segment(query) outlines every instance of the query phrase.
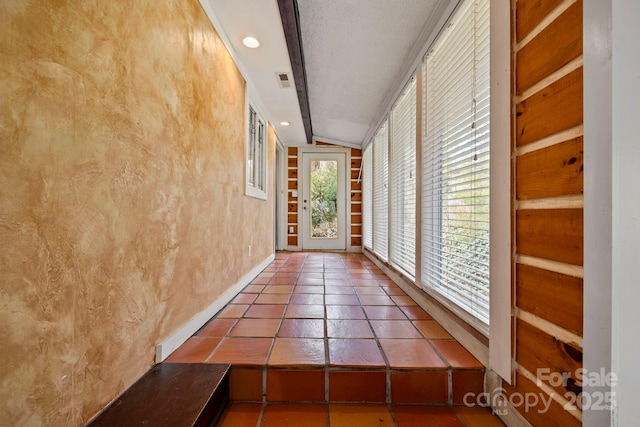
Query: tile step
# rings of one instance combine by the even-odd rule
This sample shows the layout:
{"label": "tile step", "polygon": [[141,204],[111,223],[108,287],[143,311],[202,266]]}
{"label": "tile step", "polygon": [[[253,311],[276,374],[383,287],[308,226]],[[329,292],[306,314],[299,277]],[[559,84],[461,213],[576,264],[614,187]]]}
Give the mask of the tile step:
{"label": "tile step", "polygon": [[232,367],[230,379],[230,400],[240,402],[292,403],[299,402],[333,403],[338,402],[358,402],[404,404],[463,404],[465,394],[470,393],[477,397],[483,392],[484,376],[484,369],[459,370],[455,369],[424,371],[381,369],[324,368],[252,367]]}
{"label": "tile step", "polygon": [[229,383],[230,365],[220,364],[200,364],[162,363],[155,366],[114,401],[89,424],[90,427],[113,426],[125,427],[147,425],[151,426],[184,427],[215,425],[224,411],[229,399]]}

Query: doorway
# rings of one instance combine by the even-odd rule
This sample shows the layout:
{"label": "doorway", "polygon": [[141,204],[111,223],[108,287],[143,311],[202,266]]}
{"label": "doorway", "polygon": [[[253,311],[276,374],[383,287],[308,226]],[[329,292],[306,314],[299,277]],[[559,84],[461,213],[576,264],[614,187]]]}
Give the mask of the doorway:
{"label": "doorway", "polygon": [[302,204],[302,250],[346,250],[346,208],[345,185],[345,167],[346,157],[345,153],[302,153],[302,171],[303,175]]}
{"label": "doorway", "polygon": [[284,249],[283,227],[282,222],[287,213],[283,213],[283,205],[284,189],[282,171],[284,167],[283,165],[284,149],[279,140],[276,140],[275,172],[274,177],[274,192],[275,196],[274,211],[274,247],[275,251]]}

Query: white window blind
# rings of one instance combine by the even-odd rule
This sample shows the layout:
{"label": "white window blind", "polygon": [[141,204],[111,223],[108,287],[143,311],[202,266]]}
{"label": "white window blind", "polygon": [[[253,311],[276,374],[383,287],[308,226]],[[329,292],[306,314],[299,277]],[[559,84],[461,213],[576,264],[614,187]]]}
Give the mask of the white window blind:
{"label": "white window blind", "polygon": [[372,196],[372,189],[373,185],[372,180],[373,176],[372,174],[373,148],[371,144],[364,150],[363,157],[363,161],[361,177],[362,181],[363,197],[362,215],[363,231],[363,246],[369,249],[372,249],[373,236],[373,227],[372,220],[373,216],[372,209],[373,205]]}
{"label": "white window blind", "polygon": [[390,164],[389,168],[391,192],[390,219],[391,228],[390,233],[390,262],[396,267],[402,270],[414,279],[415,274],[416,191],[416,85],[415,78],[412,78],[405,88],[392,108],[390,118]]}
{"label": "white window blind", "polygon": [[[424,66],[424,120],[423,159],[422,262],[422,284],[466,312],[472,316],[465,316],[478,326],[486,329],[489,323],[489,56],[489,2],[482,0],[465,0],[453,17],[449,26],[441,35],[426,58]],[[510,224],[505,224],[506,233]]]}
{"label": "white window blind", "polygon": [[373,143],[373,245],[373,252],[385,261],[388,259],[388,123],[386,120],[375,136]]}

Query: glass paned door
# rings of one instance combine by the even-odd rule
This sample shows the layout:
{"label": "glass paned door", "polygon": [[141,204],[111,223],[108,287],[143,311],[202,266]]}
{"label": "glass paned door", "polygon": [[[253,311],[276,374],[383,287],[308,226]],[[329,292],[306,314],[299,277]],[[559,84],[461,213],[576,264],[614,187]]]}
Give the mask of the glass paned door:
{"label": "glass paned door", "polygon": [[346,217],[345,204],[345,153],[303,153],[303,194],[302,201],[303,249],[346,249],[346,228],[345,223]]}

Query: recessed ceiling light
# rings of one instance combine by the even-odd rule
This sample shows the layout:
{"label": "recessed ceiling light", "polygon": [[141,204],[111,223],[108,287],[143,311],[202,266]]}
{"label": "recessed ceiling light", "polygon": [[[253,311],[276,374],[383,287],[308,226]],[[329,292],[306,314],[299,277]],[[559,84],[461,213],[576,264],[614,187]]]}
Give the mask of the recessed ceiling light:
{"label": "recessed ceiling light", "polygon": [[289,126],[290,124],[290,122],[288,121],[282,121],[281,120],[280,125],[285,126]]}
{"label": "recessed ceiling light", "polygon": [[254,49],[259,47],[260,43],[258,39],[254,37],[250,36],[245,36],[242,40],[242,42],[246,47]]}

